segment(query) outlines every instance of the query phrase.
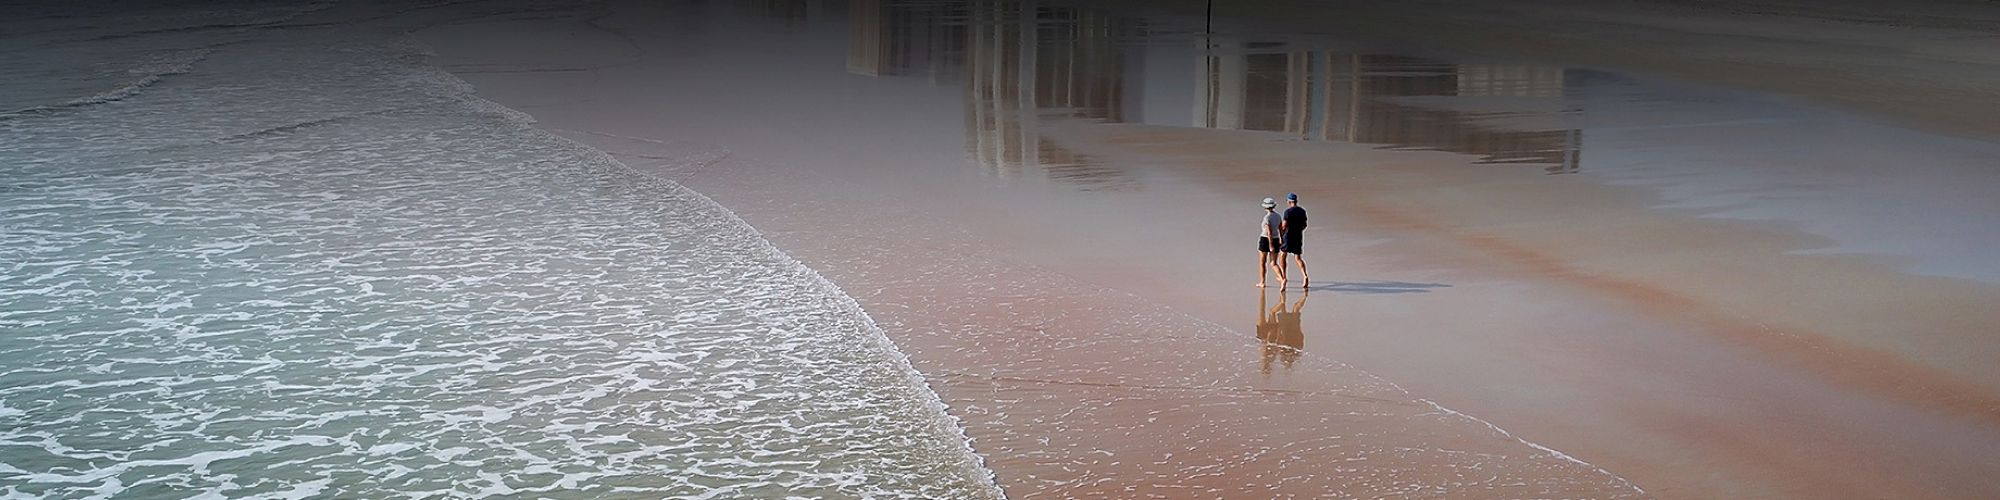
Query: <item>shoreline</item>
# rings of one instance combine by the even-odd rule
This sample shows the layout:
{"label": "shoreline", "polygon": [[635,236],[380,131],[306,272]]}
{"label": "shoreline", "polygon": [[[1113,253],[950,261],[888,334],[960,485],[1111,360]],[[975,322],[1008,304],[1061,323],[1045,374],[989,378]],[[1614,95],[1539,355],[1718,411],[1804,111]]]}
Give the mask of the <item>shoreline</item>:
{"label": "shoreline", "polygon": [[[1515,436],[1490,422],[1416,398],[1391,383],[1330,360],[1299,362],[1290,380],[1267,380],[1231,367],[1256,365],[1257,342],[1225,327],[1173,312],[1139,297],[1105,289],[980,249],[980,237],[951,229],[943,219],[920,217],[923,236],[909,242],[880,240],[837,229],[840,219],[870,219],[905,208],[866,201],[868,188],[732,151],[689,158],[657,147],[659,139],[590,129],[549,117],[546,108],[521,111],[537,116],[537,126],[611,155],[625,165],[716,199],[793,257],[824,274],[864,307],[953,409],[984,461],[1010,496],[1121,494],[1187,494],[1302,495],[1325,491],[1390,492],[1412,487],[1497,496],[1644,496],[1639,487],[1594,465]],[[913,270],[889,271],[869,260],[908,242],[944,246],[951,257]],[[1352,463],[1377,472],[1356,477],[1295,471],[1291,467]],[[1323,415],[1318,423],[1253,431],[1265,422],[1296,414]],[[1110,347],[1144,368],[1116,367],[1082,350]],[[939,273],[971,273],[981,279],[955,286]],[[1249,462],[1205,456],[1218,450],[1238,450]],[[1030,346],[1015,345],[1023,328],[1038,329]],[[1412,456],[1375,457],[1389,450],[1425,450]],[[477,86],[493,82],[479,74],[458,74]],[[1128,439],[1102,440],[1105,432],[1125,433]],[[1077,318],[1081,311],[1104,315],[1103,319]],[[1191,412],[1200,418],[1167,417]]]}
{"label": "shoreline", "polygon": [[[975,124],[987,104],[949,85],[852,73],[836,78],[842,47],[797,50],[750,32],[693,41],[639,33],[613,21],[576,31],[638,54],[637,61],[571,75],[537,72],[532,54],[458,54],[460,67],[514,71],[460,76],[569,136],[647,168],[679,161],[619,136],[712,144],[723,151],[678,180],[720,202],[794,256],[837,282],[877,320],[953,409],[1007,492],[1117,493],[1310,491],[1301,482],[1360,491],[1397,491],[1398,485],[1449,485],[1466,495],[1820,496],[1860,492],[1907,497],[1993,489],[1975,456],[1993,437],[1990,367],[1979,365],[1978,327],[1993,319],[1911,300],[1872,300],[1902,292],[1975,304],[1992,286],[1907,274],[1894,257],[1798,253],[1827,246],[1783,221],[1717,221],[1713,210],[1662,207],[1653,187],[1596,174],[1544,176],[1540,166],[1483,165],[1472,155],[1299,141],[1268,132],[1096,124],[1081,120]],[[1290,311],[1313,328],[1276,350],[1242,327],[1254,302],[1263,326],[1268,291],[1251,300],[1239,241],[1234,206],[1272,190],[1297,190],[1316,211],[1315,264],[1336,273]],[[1280,479],[1293,467],[1344,463],[1328,438],[1355,438],[1380,447],[1465,453],[1481,423],[1522,443],[1493,452],[1519,462],[1528,492],[1460,485],[1464,463],[1429,455],[1388,460],[1394,478]],[[1277,460],[1204,464],[1167,445],[1178,441]],[[463,37],[555,30],[560,18],[453,28]],[[1429,402],[1480,416],[1441,424],[1404,412]],[[1266,429],[1301,414],[1346,416],[1296,429]],[[1537,476],[1555,456],[1574,455],[1602,475],[1561,467]],[[928,110],[964,109],[964,136]],[[785,36],[825,37],[828,26],[785,24]],[[1919,329],[1924,336],[1882,337],[1882,326]],[[973,165],[952,143],[996,157]],[[1827,465],[1826,456],[1852,459],[1854,470]],[[1691,273],[1704,258],[1730,264]],[[817,71],[821,81],[787,83]],[[1173,228],[1132,222],[1174,220]],[[629,17],[669,14],[657,7]]]}
{"label": "shoreline", "polygon": [[[636,175],[604,153],[533,126],[526,115],[469,94],[473,87],[429,64],[422,46],[363,6],[300,20],[326,29],[275,29],[250,39],[216,41],[214,56],[117,101],[3,121],[11,195],[0,206],[0,255],[10,256],[0,278],[0,321],[15,341],[0,349],[0,497],[240,496],[369,498],[395,496],[823,496],[998,497],[999,491],[917,372],[845,295],[700,192]],[[168,7],[190,24],[245,11],[242,5]],[[134,35],[129,26],[84,16],[88,35]],[[196,23],[174,33],[198,40],[223,39]],[[67,57],[39,59],[54,74],[77,63]]]}
{"label": "shoreline", "polygon": [[[992,469],[986,465],[984,456],[974,449],[961,419],[953,414],[943,398],[931,387],[927,378],[859,302],[824,274],[787,253],[754,226],[721,203],[677,180],[699,173],[700,169],[722,160],[716,159],[696,163],[697,168],[688,172],[637,168],[603,149],[559,131],[541,127],[527,114],[514,118],[550,137],[569,142],[600,157],[598,161],[665,185],[665,189],[676,190],[730,217],[745,230],[759,239],[769,256],[795,267],[797,273],[809,276],[809,286],[822,297],[834,297],[834,307],[855,316],[869,332],[877,350],[907,377],[906,383],[915,391],[927,396],[921,403],[934,420],[932,424],[937,432],[956,441],[968,460],[960,464],[969,468],[965,473],[981,478],[992,498],[1005,498]],[[669,147],[652,158],[708,159],[713,152]],[[514,113],[520,113],[499,103],[478,98],[475,92],[472,98]]]}
{"label": "shoreline", "polygon": [[[1478,465],[1500,475],[1486,482],[1454,485],[1451,492],[1502,496],[1557,494],[1611,497],[1644,494],[1642,489],[1591,464],[1514,436],[1493,424],[1410,395],[1394,384],[1328,359],[1298,361],[1291,381],[1259,380],[1229,366],[1253,366],[1258,344],[1242,332],[1175,312],[1140,298],[983,250],[980,236],[949,229],[945,220],[921,216],[909,222],[927,235],[917,240],[948,256],[906,269],[887,269],[872,257],[895,253],[900,240],[882,240],[843,229],[824,229],[842,218],[888,216],[905,208],[864,200],[866,187],[828,188],[845,182],[792,167],[743,160],[722,171],[695,176],[690,182],[738,200],[788,200],[772,206],[736,205],[739,214],[768,228],[774,239],[804,254],[831,277],[870,292],[858,298],[892,329],[891,335],[967,422],[968,432],[1012,497],[1167,493],[1184,489],[1226,495],[1305,494],[1316,491],[1394,491],[1393,485],[1419,476],[1445,482],[1469,465],[1449,455],[1384,460],[1365,458],[1376,449],[1420,449],[1428,446],[1505,458]],[[1367,467],[1397,471],[1388,483],[1377,478],[1303,477],[1284,485],[1260,487],[1252,479],[1290,470],[1284,463],[1238,464],[1195,457],[1175,459],[1183,445],[1189,450],[1243,449],[1256,454],[1280,454],[1303,465],[1339,463],[1361,457]],[[1255,422],[1297,415],[1349,415],[1338,426],[1256,432],[1215,422]],[[1385,434],[1364,439],[1364,450],[1315,450],[1307,446],[1254,444],[1282,435],[1281,443]],[[1173,412],[1197,411],[1202,418],[1176,426],[1157,424]],[[1119,367],[1087,351],[1111,349],[1136,367]],[[1164,439],[1102,440],[1103,433],[1165,434]],[[1523,446],[1481,444],[1487,434]],[[1431,411],[1453,416],[1441,422],[1425,423]],[[1027,327],[1037,330],[1028,340],[1017,336]],[[952,283],[957,275],[976,277],[968,283]],[[1164,462],[1132,465],[1151,456]],[[1102,318],[1072,318],[1079,311]],[[1062,451],[1046,448],[1052,438]]]}

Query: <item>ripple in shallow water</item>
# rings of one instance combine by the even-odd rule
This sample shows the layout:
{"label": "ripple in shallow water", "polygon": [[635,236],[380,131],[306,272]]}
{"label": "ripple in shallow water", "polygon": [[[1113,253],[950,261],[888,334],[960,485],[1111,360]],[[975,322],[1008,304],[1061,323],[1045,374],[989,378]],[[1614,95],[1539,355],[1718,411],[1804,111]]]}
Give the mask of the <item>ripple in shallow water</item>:
{"label": "ripple in shallow water", "polygon": [[993,487],[938,402],[848,297],[769,246],[745,224],[696,193],[626,173],[600,155],[538,132],[463,96],[464,87],[424,67],[384,35],[279,33],[260,41],[220,47],[198,66],[124,101],[0,122],[0,176],[11,183],[0,208],[0,479],[0,495],[191,494],[364,497],[446,495],[962,497],[993,495]]}

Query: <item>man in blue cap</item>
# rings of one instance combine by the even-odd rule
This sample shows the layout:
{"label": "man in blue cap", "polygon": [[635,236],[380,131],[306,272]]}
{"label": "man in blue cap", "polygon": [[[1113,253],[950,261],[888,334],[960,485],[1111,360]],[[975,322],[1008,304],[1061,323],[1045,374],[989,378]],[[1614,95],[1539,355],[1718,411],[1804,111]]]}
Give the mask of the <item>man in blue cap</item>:
{"label": "man in blue cap", "polygon": [[1288,193],[1286,198],[1289,206],[1283,213],[1281,221],[1283,254],[1279,255],[1280,276],[1286,275],[1285,268],[1284,254],[1289,254],[1299,267],[1302,279],[1302,288],[1310,286],[1310,277],[1306,270],[1306,266],[1301,255],[1303,242],[1302,234],[1307,226],[1307,215],[1305,210],[1298,206],[1298,196],[1294,193]]}

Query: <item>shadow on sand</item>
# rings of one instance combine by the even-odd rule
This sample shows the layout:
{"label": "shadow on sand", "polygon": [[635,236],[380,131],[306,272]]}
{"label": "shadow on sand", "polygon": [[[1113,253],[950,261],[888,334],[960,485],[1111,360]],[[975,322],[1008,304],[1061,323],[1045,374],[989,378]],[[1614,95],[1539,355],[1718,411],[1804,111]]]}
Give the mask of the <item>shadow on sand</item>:
{"label": "shadow on sand", "polygon": [[1366,282],[1334,282],[1321,284],[1316,283],[1305,290],[1352,294],[1390,294],[1413,293],[1427,293],[1436,288],[1447,288],[1452,285],[1439,283],[1419,283],[1384,281],[1370,281]]}

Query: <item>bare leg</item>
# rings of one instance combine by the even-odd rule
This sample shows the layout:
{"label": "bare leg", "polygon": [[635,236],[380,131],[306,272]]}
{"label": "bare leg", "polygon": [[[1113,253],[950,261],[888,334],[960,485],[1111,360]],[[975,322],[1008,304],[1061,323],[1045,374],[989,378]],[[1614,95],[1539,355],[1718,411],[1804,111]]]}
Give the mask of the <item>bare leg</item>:
{"label": "bare leg", "polygon": [[[1285,254],[1280,250],[1273,253],[1275,260],[1274,264],[1276,268],[1282,288],[1287,276],[1287,267],[1284,258]],[[1282,250],[1282,245],[1279,246]]]}
{"label": "bare leg", "polygon": [[1268,269],[1268,262],[1270,258],[1270,253],[1266,252],[1260,252],[1258,260],[1259,274],[1259,280],[1255,286],[1260,288],[1267,287],[1265,282]]}
{"label": "bare leg", "polygon": [[1302,287],[1310,287],[1310,279],[1309,272],[1307,272],[1306,267],[1301,254],[1290,254],[1293,259],[1297,262],[1297,267],[1300,269],[1303,281]]}
{"label": "bare leg", "polygon": [[1271,265],[1275,270],[1281,289],[1285,287],[1287,282],[1287,278],[1282,255],[1282,252],[1271,252],[1272,260]]}

